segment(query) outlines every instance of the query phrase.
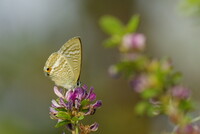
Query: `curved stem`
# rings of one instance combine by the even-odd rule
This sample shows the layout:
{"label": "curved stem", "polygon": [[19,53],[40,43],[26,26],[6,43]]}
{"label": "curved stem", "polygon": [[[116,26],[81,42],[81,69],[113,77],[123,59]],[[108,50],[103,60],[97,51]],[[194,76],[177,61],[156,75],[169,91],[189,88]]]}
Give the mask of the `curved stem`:
{"label": "curved stem", "polygon": [[196,122],[200,120],[200,116],[197,117],[192,120],[192,122]]}
{"label": "curved stem", "polygon": [[173,130],[172,133],[172,134],[176,134],[175,133],[179,126],[177,125],[176,125]]}

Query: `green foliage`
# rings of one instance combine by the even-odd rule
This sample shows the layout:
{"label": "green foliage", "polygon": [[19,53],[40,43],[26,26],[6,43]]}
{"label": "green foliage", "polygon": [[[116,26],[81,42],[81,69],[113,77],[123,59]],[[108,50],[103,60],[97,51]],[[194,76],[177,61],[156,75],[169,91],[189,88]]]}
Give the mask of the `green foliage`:
{"label": "green foliage", "polygon": [[99,22],[102,29],[105,33],[112,35],[122,35],[124,32],[124,27],[120,20],[112,16],[108,15],[107,16],[103,16],[100,20],[100,22]]}
{"label": "green foliage", "polygon": [[[191,123],[187,112],[193,110],[193,105],[190,99],[190,93],[186,87],[182,86],[181,81],[182,77],[181,73],[175,71],[172,66],[171,62],[168,58],[164,58],[160,60],[150,58],[138,49],[132,49],[135,47],[141,45],[144,49],[145,43],[144,35],[142,41],[140,34],[135,33],[138,27],[139,23],[139,16],[135,14],[130,20],[126,26],[121,27],[121,22],[117,19],[113,17],[109,16],[103,17],[100,22],[103,30],[107,33],[111,35],[110,38],[105,41],[104,42],[105,47],[114,47],[120,44],[119,51],[121,56],[120,60],[117,64],[110,66],[113,67],[114,73],[116,72],[125,76],[131,83],[132,88],[140,95],[141,99],[135,106],[135,112],[140,115],[144,115],[153,116],[160,114],[164,114],[168,116],[173,123],[178,126],[187,124]],[[185,0],[192,6],[200,12],[200,0]],[[134,43],[138,41],[144,42],[141,44]],[[115,30],[111,29],[115,27]]]}
{"label": "green foliage", "polygon": [[182,3],[180,5],[181,9],[184,11],[186,15],[199,15],[200,13],[200,0],[182,0]]}
{"label": "green foliage", "polygon": [[55,126],[56,128],[60,127],[69,123],[69,121],[65,120],[58,122]]}
{"label": "green foliage", "polygon": [[122,37],[118,35],[114,35],[104,41],[103,44],[105,47],[110,48],[117,46],[120,42]]}
{"label": "green foliage", "polygon": [[66,120],[67,120],[71,119],[71,115],[70,117],[69,113],[61,111],[59,112],[58,112],[56,116],[59,118]]}
{"label": "green foliage", "polygon": [[125,61],[121,62],[117,64],[116,65],[118,71],[123,73],[126,77],[130,77],[129,76],[134,74],[134,69],[136,69],[136,62],[132,62]]}
{"label": "green foliage", "polygon": [[138,115],[144,115],[146,111],[146,110],[149,106],[149,102],[148,104],[146,101],[142,101],[140,102],[136,105],[135,110]]}
{"label": "green foliage", "polygon": [[82,108],[83,107],[89,104],[89,100],[87,99],[83,100],[81,103]]}
{"label": "green foliage", "polygon": [[145,89],[141,94],[142,98],[147,99],[149,99],[157,96],[158,94],[159,96],[160,90],[152,88],[148,88],[150,89]]}
{"label": "green foliage", "polygon": [[189,100],[181,100],[180,103],[179,108],[183,111],[189,111],[193,109],[194,107],[191,101]]}
{"label": "green foliage", "polygon": [[128,33],[135,32],[137,29],[139,25],[139,15],[136,15],[132,16],[132,17],[129,21],[126,27],[125,28],[126,33]]}
{"label": "green foliage", "polygon": [[141,57],[137,59],[132,61],[122,61],[116,64],[117,69],[119,72],[124,74],[127,78],[134,75],[135,71],[136,70],[141,71],[145,71],[145,67],[147,60],[145,57]]}
{"label": "green foliage", "polygon": [[83,120],[84,118],[84,116],[83,115],[79,117],[78,120]]}
{"label": "green foliage", "polygon": [[145,114],[149,116],[154,116],[158,114],[159,112],[160,114],[161,108],[160,106],[155,106],[150,103],[146,101],[142,101],[140,102],[135,106],[135,110],[136,114],[141,115],[145,115]]}
{"label": "green foliage", "polygon": [[172,80],[171,78],[173,85],[179,84],[177,83],[181,83],[180,82],[182,79],[182,74],[179,72],[172,72]]}
{"label": "green foliage", "polygon": [[149,105],[148,109],[147,110],[147,115],[150,116],[154,116],[159,114],[161,110],[161,107],[159,106]]}
{"label": "green foliage", "polygon": [[103,31],[108,34],[112,36],[111,37],[105,40],[103,43],[104,46],[109,48],[110,47],[114,47],[120,44],[121,41],[123,36],[126,34],[135,32],[137,30],[139,23],[139,15],[134,15],[130,20],[127,25],[123,25],[121,21],[115,17],[108,15],[101,17],[99,24]]}
{"label": "green foliage", "polygon": [[82,115],[78,117],[74,116],[71,120],[74,122],[80,121],[80,120],[84,119],[84,116]]}
{"label": "green foliage", "polygon": [[55,108],[56,111],[61,111],[66,112],[68,111],[64,108]]}

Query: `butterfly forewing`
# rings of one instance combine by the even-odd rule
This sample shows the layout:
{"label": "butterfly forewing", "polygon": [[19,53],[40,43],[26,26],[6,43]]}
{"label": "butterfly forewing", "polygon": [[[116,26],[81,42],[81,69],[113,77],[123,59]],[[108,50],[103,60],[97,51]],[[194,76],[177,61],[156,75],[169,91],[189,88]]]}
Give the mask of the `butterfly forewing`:
{"label": "butterfly forewing", "polygon": [[76,37],[73,38],[68,41],[62,46],[58,52],[59,53],[64,56],[65,56],[68,62],[68,63],[72,69],[74,76],[74,80],[77,81],[79,80],[80,74],[81,65],[82,55],[82,50],[80,38]]}

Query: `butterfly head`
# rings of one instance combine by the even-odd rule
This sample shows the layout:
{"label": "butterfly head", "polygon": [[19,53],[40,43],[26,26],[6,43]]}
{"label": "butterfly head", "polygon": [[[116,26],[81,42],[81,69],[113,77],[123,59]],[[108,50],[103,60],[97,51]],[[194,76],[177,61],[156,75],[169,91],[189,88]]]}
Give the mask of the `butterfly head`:
{"label": "butterfly head", "polygon": [[51,72],[52,68],[50,67],[45,67],[44,70],[46,76],[49,76]]}
{"label": "butterfly head", "polygon": [[43,69],[46,76],[50,76],[52,74],[53,68],[54,65],[58,57],[58,54],[56,53],[52,53],[54,54],[51,54],[45,64],[44,69]]}

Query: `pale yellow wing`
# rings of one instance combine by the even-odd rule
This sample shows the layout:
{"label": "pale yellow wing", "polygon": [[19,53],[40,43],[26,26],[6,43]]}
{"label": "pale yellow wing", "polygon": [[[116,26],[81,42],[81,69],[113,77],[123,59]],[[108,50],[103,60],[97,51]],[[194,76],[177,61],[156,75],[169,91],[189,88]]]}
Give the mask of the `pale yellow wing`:
{"label": "pale yellow wing", "polygon": [[82,57],[82,50],[81,41],[79,37],[75,37],[69,40],[62,46],[58,52],[59,53],[65,56],[70,66],[73,70],[74,76],[76,81],[78,81],[80,76],[81,65]]}

